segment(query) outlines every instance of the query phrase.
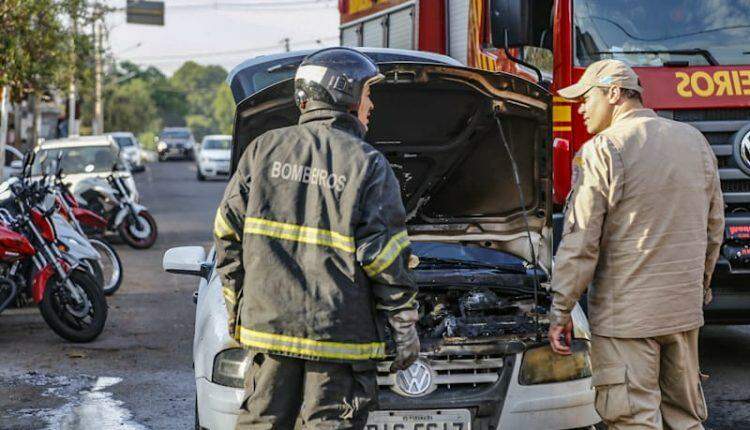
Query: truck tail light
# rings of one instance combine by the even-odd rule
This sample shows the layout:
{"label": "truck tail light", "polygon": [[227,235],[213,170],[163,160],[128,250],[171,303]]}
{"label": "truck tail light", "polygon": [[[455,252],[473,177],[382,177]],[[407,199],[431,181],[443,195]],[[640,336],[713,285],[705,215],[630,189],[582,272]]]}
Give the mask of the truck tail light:
{"label": "truck tail light", "polygon": [[555,138],[553,142],[553,198],[554,204],[563,205],[571,188],[572,166],[571,168],[572,154],[571,145],[569,140],[560,138]]}

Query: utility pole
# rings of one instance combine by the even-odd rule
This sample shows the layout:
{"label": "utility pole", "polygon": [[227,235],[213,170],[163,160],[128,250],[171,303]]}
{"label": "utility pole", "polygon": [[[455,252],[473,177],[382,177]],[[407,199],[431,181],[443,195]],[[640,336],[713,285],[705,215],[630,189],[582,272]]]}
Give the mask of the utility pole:
{"label": "utility pole", "polygon": [[285,37],[282,41],[284,45],[285,52],[289,52],[290,50],[290,39],[289,37]]}
{"label": "utility pole", "polygon": [[[76,79],[76,62],[77,58],[75,50],[76,46],[77,28],[77,10],[71,10],[72,29],[71,46],[72,44],[71,55],[72,56],[71,63],[72,70],[71,73],[71,78],[69,87],[68,108],[68,136],[78,135],[78,129],[76,119],[76,100],[77,96]],[[32,149],[36,144],[36,142],[32,142]]]}
{"label": "utility pole", "polygon": [[2,95],[0,99],[0,179],[2,176],[5,163],[5,152],[8,124],[9,96],[10,86],[7,85],[0,87],[2,91]]}
{"label": "utility pole", "polygon": [[102,24],[101,19],[102,15],[98,9],[94,19],[94,24],[95,64],[95,84],[94,117],[92,127],[93,134],[102,134],[104,129],[103,118],[102,87]]}

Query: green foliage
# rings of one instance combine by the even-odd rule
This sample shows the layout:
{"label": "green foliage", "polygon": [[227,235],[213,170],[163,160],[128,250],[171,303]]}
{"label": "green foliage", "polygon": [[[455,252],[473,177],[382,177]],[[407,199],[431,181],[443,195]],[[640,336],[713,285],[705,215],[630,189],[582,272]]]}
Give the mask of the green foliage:
{"label": "green foliage", "polygon": [[185,119],[188,127],[191,129],[197,141],[201,141],[204,136],[217,133],[213,119],[210,117],[202,115],[188,115]]}
{"label": "green foliage", "polygon": [[220,66],[203,66],[189,60],[179,68],[170,79],[174,88],[182,92],[186,96],[188,115],[200,115],[211,117],[213,112],[212,104],[218,87],[222,85],[228,73]]}
{"label": "green foliage", "polygon": [[153,151],[157,151],[156,145],[155,138],[157,134],[151,131],[146,131],[138,135],[138,140],[141,144],[142,148],[147,149]]}
{"label": "green foliage", "polygon": [[[229,87],[224,82],[228,73],[220,66],[205,66],[192,62],[187,62],[168,78],[155,67],[142,68],[134,63],[125,61],[113,68],[105,79],[105,123],[108,130],[123,130],[141,134],[141,142],[146,148],[153,149],[153,136],[158,135],[162,127],[179,126],[189,126],[198,140],[208,134],[229,134],[232,130],[235,106]],[[147,103],[143,100],[145,92],[152,103]],[[146,115],[152,115],[150,120]],[[139,107],[133,108],[136,103]]]}
{"label": "green foliage", "polygon": [[105,100],[104,119],[107,131],[128,131],[138,134],[146,131],[150,131],[161,127],[161,121],[157,114],[158,110],[152,99],[148,83],[142,79],[136,78],[116,87]]}
{"label": "green foliage", "polygon": [[64,85],[72,69],[71,40],[70,29],[64,26],[61,16],[69,11],[71,6],[76,6],[83,0],[1,0],[0,5],[0,57],[2,61],[0,68],[0,85],[10,85],[15,100],[21,98],[23,93],[38,92],[52,87]]}
{"label": "green foliage", "polygon": [[228,85],[222,84],[218,89],[214,97],[213,106],[213,117],[218,133],[223,134],[230,134],[232,133],[235,110],[235,103],[230,89]]}

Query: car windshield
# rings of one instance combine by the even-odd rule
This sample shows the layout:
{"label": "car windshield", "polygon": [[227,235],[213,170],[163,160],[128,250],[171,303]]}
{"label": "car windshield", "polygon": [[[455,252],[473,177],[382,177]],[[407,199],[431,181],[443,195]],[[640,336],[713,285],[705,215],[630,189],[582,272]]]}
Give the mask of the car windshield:
{"label": "car windshield", "polygon": [[134,142],[133,141],[130,137],[122,136],[115,136],[114,139],[119,147],[122,148],[133,146],[134,146]]}
{"label": "car windshield", "polygon": [[598,60],[615,58],[622,60],[633,66],[669,66],[750,65],[750,0],[579,0],[575,0],[574,15],[575,65],[584,67]]}
{"label": "car windshield", "polygon": [[207,139],[202,146],[202,150],[203,149],[229,150],[231,145],[231,138],[223,138],[221,139]]}
{"label": "car windshield", "polygon": [[95,173],[108,172],[112,171],[112,167],[118,162],[118,168],[121,168],[117,152],[108,146],[88,146],[84,147],[78,147],[46,149],[38,150],[32,168],[32,175],[40,175],[46,173],[54,173],[58,155],[62,152],[62,168],[64,174]]}
{"label": "car windshield", "polygon": [[178,130],[173,130],[169,131],[163,131],[160,136],[163,139],[189,139],[190,135],[190,131]]}

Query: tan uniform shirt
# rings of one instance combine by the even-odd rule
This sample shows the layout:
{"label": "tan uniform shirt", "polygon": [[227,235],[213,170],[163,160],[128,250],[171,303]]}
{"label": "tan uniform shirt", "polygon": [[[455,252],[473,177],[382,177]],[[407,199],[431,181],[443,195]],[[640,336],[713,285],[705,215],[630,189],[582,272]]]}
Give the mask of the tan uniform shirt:
{"label": "tan uniform shirt", "polygon": [[703,325],[703,295],[709,284],[723,238],[724,207],[715,157],[708,143],[700,132],[691,126],[658,117],[651,109],[637,109],[616,116],[611,126],[584,145],[577,161],[581,172],[567,203],[562,241],[557,254],[552,279],[553,300],[552,323],[567,324],[574,305],[588,286],[589,316],[592,332],[601,336],[629,338],[652,337],[694,329]]}

